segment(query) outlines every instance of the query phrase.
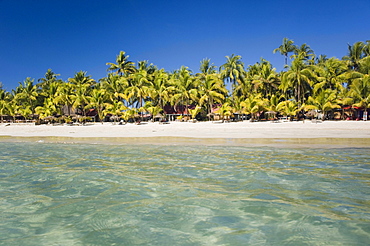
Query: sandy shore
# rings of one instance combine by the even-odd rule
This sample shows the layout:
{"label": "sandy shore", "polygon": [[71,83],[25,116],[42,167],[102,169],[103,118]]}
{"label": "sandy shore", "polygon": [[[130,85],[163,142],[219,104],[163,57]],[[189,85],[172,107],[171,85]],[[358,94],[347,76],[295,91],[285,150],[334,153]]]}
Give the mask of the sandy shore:
{"label": "sandy shore", "polygon": [[370,122],[356,121],[326,121],[319,123],[315,123],[310,121],[300,122],[282,122],[278,123],[266,122],[245,122],[227,123],[199,122],[198,123],[182,122],[172,122],[168,124],[160,124],[156,122],[143,123],[139,125],[133,124],[120,125],[109,123],[103,123],[89,124],[84,126],[48,125],[18,124],[0,124],[0,136],[25,137],[67,137],[86,138],[90,137],[97,138],[103,137],[108,138],[112,137],[116,138],[163,137],[213,138],[251,139],[252,138],[258,139],[279,138],[370,138]]}
{"label": "sandy shore", "polygon": [[185,144],[263,146],[306,146],[322,148],[329,147],[370,147],[370,122],[358,121],[328,121],[317,123],[309,121],[301,122],[282,122],[278,123],[266,122],[246,122],[224,123],[202,122],[195,123],[185,122],[172,122],[168,124],[162,124],[149,122],[138,125],[132,124],[121,125],[109,123],[99,123],[80,126],[54,125],[14,124],[0,124],[0,141],[30,141],[76,143],[132,144]]}

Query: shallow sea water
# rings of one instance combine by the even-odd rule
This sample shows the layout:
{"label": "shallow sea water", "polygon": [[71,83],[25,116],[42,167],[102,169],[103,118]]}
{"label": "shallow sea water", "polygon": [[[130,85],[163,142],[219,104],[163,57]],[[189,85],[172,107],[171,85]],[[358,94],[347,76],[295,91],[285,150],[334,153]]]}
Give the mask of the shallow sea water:
{"label": "shallow sea water", "polygon": [[0,146],[0,245],[207,245],[370,245],[370,179],[369,148],[348,148],[328,149],[219,146],[108,145],[48,143],[16,143],[2,142]]}

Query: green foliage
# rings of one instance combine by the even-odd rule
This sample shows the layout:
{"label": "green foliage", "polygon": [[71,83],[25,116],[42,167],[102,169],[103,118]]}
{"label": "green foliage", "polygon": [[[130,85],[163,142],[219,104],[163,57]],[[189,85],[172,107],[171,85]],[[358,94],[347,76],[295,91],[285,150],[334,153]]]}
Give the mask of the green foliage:
{"label": "green foliage", "polygon": [[189,109],[189,111],[191,115],[193,120],[196,118],[196,117],[200,112],[202,108],[203,107],[197,106],[193,109]]}
{"label": "green foliage", "polygon": [[300,108],[299,108],[297,103],[295,101],[289,100],[285,100],[287,101],[280,102],[277,106],[276,108],[278,111],[279,112],[285,116],[289,116],[292,121],[292,118],[302,109]]}
{"label": "green foliage", "polygon": [[[163,111],[165,104],[173,107],[184,106],[194,117],[198,114],[211,115],[212,111],[217,105],[221,105],[218,112],[223,117],[228,117],[234,112],[250,114],[253,120],[257,120],[262,113],[267,111],[293,116],[302,109],[306,110],[315,109],[326,113],[343,105],[370,108],[370,42],[357,42],[348,46],[348,55],[341,59],[329,58],[324,55],[316,56],[308,44],[298,46],[291,40],[284,38],[282,43],[275,51],[285,56],[286,70],[277,73],[270,62],[263,59],[245,68],[240,55],[226,56],[226,62],[218,68],[208,58],[201,61],[199,73],[195,74],[187,67],[183,66],[172,72],[165,71],[146,61],[139,61],[136,66],[122,50],[117,56],[115,63],[107,63],[109,73],[97,83],[87,72],[80,71],[66,81],[58,80],[59,75],[48,69],[43,78],[38,79],[38,85],[29,77],[10,92],[6,92],[0,85],[0,116],[8,115],[14,118],[19,115],[29,118],[35,117],[44,118],[48,116],[63,114],[70,116],[81,113],[84,117],[87,109],[94,109],[102,120],[108,113],[128,120],[139,117],[138,112],[145,110],[155,116]],[[289,66],[287,62],[289,53],[295,53],[290,57],[292,61]],[[231,83],[231,93],[227,88],[225,82]],[[194,109],[189,111],[189,105],[199,105]]]}
{"label": "green foliage", "polygon": [[335,108],[340,108],[339,103],[338,105],[337,95],[336,91],[334,91],[330,89],[325,89],[327,90],[322,90],[313,96],[310,96],[307,101],[305,105],[302,107],[306,110],[318,110],[322,111],[323,117],[323,119],[325,119],[326,113],[330,110],[334,109]]}

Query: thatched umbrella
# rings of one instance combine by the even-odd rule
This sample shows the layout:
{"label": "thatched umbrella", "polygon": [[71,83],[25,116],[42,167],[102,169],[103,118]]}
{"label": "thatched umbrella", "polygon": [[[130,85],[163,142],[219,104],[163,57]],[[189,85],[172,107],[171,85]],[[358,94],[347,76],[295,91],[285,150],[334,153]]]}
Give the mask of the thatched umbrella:
{"label": "thatched umbrella", "polygon": [[316,117],[317,116],[317,112],[315,110],[312,110],[308,111],[305,115],[306,117],[311,118]]}
{"label": "thatched umbrella", "polygon": [[115,122],[120,119],[120,117],[116,115],[113,115],[109,118]]}
{"label": "thatched umbrella", "polygon": [[154,116],[155,119],[162,118],[163,118],[163,115],[158,113],[156,116]]}

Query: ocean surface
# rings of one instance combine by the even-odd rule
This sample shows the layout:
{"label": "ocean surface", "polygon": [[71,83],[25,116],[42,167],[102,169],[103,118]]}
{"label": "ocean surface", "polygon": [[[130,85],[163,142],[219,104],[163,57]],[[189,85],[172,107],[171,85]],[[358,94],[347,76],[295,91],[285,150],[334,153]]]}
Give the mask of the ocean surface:
{"label": "ocean surface", "polygon": [[236,245],[370,245],[370,148],[327,148],[323,149],[304,147],[296,148],[178,145],[125,145],[24,142],[0,142],[0,245],[38,245]]}

